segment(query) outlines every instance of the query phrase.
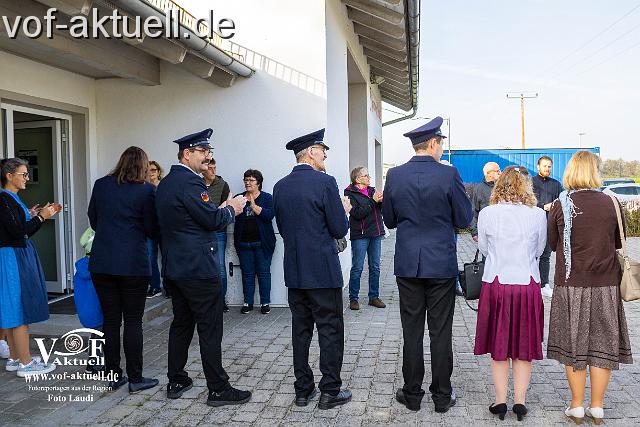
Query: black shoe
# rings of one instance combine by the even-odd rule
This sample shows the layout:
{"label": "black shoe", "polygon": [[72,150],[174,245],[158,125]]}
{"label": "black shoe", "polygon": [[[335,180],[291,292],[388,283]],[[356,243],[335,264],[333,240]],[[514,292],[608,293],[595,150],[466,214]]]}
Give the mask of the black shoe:
{"label": "black shoe", "polygon": [[334,408],[334,407],[348,403],[352,398],[352,394],[350,390],[346,389],[340,391],[337,395],[333,396],[327,393],[321,393],[320,400],[319,398],[318,408],[323,410],[328,409]]}
{"label": "black shoe", "polygon": [[157,386],[159,382],[157,379],[147,378],[143,378],[138,382],[129,382],[129,393],[131,394],[135,393]]}
{"label": "black shoe", "polygon": [[396,400],[407,407],[407,409],[414,411],[419,411],[420,409],[420,402],[416,403],[409,403],[406,398],[404,391],[401,387],[400,389],[397,390],[396,395]]}
{"label": "black shoe", "polygon": [[157,289],[149,289],[146,297],[148,299],[153,298],[161,294],[161,290]]}
{"label": "black shoe", "polygon": [[495,403],[489,407],[489,411],[493,414],[498,415],[500,420],[504,420],[507,411],[507,407],[506,403],[495,404]]}
{"label": "black shoe", "polygon": [[308,405],[310,400],[314,398],[317,394],[317,390],[315,387],[312,391],[305,396],[305,395],[296,396],[295,403],[296,406],[303,407]]}
{"label": "black shoe", "polygon": [[452,390],[451,396],[449,402],[442,406],[436,405],[435,408],[435,412],[441,413],[445,413],[446,412],[452,407],[456,404],[457,401],[456,396],[454,391]]}
{"label": "black shoe", "polygon": [[125,376],[120,377],[117,381],[109,381],[108,385],[111,391],[114,391],[126,384],[128,382],[128,378]]}
{"label": "black shoe", "polygon": [[181,397],[183,393],[187,391],[192,388],[193,384],[193,380],[191,378],[187,378],[187,381],[183,383],[174,382],[170,382],[167,386],[167,398],[172,399],[177,399]]}
{"label": "black shoe", "polygon": [[99,374],[105,370],[105,366],[103,365],[87,365],[85,371],[88,374],[94,375],[98,375]]}
{"label": "black shoe", "polygon": [[516,414],[518,421],[522,421],[524,417],[527,413],[528,411],[525,405],[521,404],[515,404],[512,409],[512,411]]}
{"label": "black shoe", "polygon": [[230,310],[226,302],[224,302],[223,305],[223,311],[224,313],[228,313]]}
{"label": "black shoe", "polygon": [[269,304],[263,304],[265,305],[261,305],[261,313],[264,314],[269,314],[270,312],[270,308]]}
{"label": "black shoe", "polygon": [[253,304],[244,304],[242,308],[241,309],[241,314],[248,314],[251,310],[252,312],[254,307]]}
{"label": "black shoe", "polygon": [[251,392],[237,389],[231,387],[225,391],[219,392],[210,392],[208,398],[207,405],[215,407],[227,405],[235,405],[242,404],[248,402],[251,398]]}
{"label": "black shoe", "polygon": [[167,288],[163,288],[162,291],[163,296],[167,299],[170,299],[171,297],[170,292]]}

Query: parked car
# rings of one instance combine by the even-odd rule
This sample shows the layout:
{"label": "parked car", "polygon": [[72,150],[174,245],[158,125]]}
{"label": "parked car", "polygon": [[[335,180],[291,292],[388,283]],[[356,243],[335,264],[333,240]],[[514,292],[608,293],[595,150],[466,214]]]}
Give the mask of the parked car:
{"label": "parked car", "polygon": [[631,201],[635,201],[640,200],[640,184],[634,183],[618,183],[620,184],[615,184],[604,187],[603,192],[609,194],[616,196],[621,202]]}
{"label": "parked car", "polygon": [[635,183],[634,179],[628,178],[612,178],[610,179],[603,179],[603,187],[604,187],[616,184],[631,183]]}

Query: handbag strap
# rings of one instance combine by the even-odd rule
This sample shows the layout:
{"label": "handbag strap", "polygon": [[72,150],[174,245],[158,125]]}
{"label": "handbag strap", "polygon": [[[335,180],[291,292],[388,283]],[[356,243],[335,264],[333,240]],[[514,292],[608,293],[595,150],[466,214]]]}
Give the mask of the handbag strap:
{"label": "handbag strap", "polygon": [[479,249],[477,249],[475,255],[473,262],[475,264],[479,263],[478,262],[479,253],[480,253]]}
{"label": "handbag strap", "polygon": [[616,213],[619,231],[619,234],[621,242],[625,264],[629,264],[625,237],[624,232],[624,226],[621,215],[620,206],[618,200],[612,195],[608,194],[612,201],[613,202]]}

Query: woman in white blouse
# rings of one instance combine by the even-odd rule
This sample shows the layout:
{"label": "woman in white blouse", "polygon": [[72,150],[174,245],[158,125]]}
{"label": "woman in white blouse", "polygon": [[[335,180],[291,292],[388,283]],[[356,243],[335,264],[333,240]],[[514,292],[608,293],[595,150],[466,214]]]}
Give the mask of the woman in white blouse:
{"label": "woman in white blouse", "polygon": [[495,402],[488,409],[503,420],[507,410],[506,402],[509,376],[509,361],[511,359],[514,382],[514,402],[513,411],[521,421],[527,412],[525,400],[531,373],[531,361],[543,359],[542,347],[544,314],[540,285],[540,275],[536,258],[542,254],[546,243],[546,213],[537,207],[529,174],[525,167],[513,166],[505,169],[495,185],[491,195],[490,204],[480,212],[478,220],[478,248],[486,257],[477,320],[474,355],[491,354],[493,380],[495,388]]}

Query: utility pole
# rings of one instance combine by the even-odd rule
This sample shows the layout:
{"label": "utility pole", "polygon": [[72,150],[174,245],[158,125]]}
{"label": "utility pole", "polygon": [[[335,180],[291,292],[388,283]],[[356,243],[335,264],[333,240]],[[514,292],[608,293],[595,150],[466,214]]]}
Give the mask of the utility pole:
{"label": "utility pole", "polygon": [[506,97],[510,99],[520,99],[521,105],[521,122],[522,140],[522,144],[521,148],[525,150],[525,134],[524,103],[524,99],[537,98],[539,93],[532,94],[534,93],[527,94],[523,93],[517,94],[507,93]]}

